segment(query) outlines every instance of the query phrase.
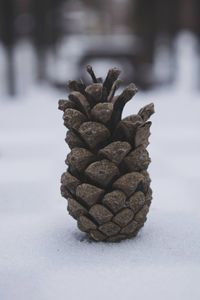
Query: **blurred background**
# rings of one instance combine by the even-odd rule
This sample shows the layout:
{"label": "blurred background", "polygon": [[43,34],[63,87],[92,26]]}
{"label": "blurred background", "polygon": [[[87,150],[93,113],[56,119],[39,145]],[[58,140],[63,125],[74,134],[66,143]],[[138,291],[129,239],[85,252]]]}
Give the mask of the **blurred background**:
{"label": "blurred background", "polygon": [[[109,299],[133,299],[133,294],[138,300],[153,299],[199,300],[200,224],[199,184],[200,180],[199,168],[200,164],[200,50],[200,0],[0,0],[0,207],[0,241],[0,300],[25,299],[34,300],[75,299]],[[86,242],[79,243],[82,238],[73,219],[66,213],[66,202],[60,195],[60,177],[66,168],[64,161],[70,150],[64,141],[66,130],[63,125],[62,114],[57,108],[58,98],[67,99],[66,85],[68,80],[83,78],[84,82],[89,82],[89,77],[85,70],[86,64],[91,64],[97,76],[105,78],[108,69],[116,66],[122,70],[121,77],[124,86],[133,81],[139,88],[139,93],[126,105],[123,116],[137,113],[142,106],[154,101],[156,114],[152,116],[152,133],[148,149],[152,160],[149,170],[152,179],[153,199],[147,223],[136,239],[116,245],[90,244]]]}
{"label": "blurred background", "polygon": [[[115,65],[121,67],[124,72],[124,82],[131,80],[144,90],[160,85],[173,83],[177,76],[176,59],[177,54],[175,44],[178,35],[183,31],[189,31],[197,42],[199,41],[200,31],[200,5],[199,0],[83,0],[0,0],[0,63],[1,93],[7,93],[12,96],[18,93],[24,93],[36,83],[46,83],[51,86],[59,89],[64,88],[68,79],[81,77],[86,80],[83,68],[86,64],[91,63],[97,71],[103,74],[111,66]],[[198,43],[194,46],[193,42],[193,50],[198,52]]]}

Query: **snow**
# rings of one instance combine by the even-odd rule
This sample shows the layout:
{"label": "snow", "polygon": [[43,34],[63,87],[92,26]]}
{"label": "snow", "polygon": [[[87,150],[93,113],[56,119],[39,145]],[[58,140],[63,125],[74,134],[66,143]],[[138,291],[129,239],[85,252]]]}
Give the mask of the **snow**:
{"label": "snow", "polygon": [[[188,79],[181,76],[183,71],[192,73],[191,66],[188,62],[188,51],[179,50],[181,64],[178,69],[177,82],[172,86],[163,87],[146,93],[141,92],[125,107],[124,116],[132,113],[149,102],[155,102],[156,113],[152,118],[153,123],[149,149],[152,160],[150,171],[154,196],[148,219],[144,227],[135,239],[124,241],[119,244],[90,243],[85,240],[83,234],[77,229],[75,221],[66,213],[66,201],[60,196],[59,185],[60,176],[65,169],[64,160],[69,150],[64,141],[65,130],[62,124],[62,113],[57,110],[57,100],[66,96],[47,86],[34,87],[24,95],[20,95],[12,101],[6,98],[1,101],[0,120],[0,200],[1,204],[0,231],[1,244],[0,249],[0,300],[17,300],[92,299],[122,299],[133,300],[156,299],[197,300],[200,296],[199,282],[200,270],[200,213],[199,194],[200,138],[199,131],[200,123],[199,112],[200,108],[199,91],[188,85]],[[178,45],[187,43],[187,34]],[[185,60],[187,65],[182,66]]]}

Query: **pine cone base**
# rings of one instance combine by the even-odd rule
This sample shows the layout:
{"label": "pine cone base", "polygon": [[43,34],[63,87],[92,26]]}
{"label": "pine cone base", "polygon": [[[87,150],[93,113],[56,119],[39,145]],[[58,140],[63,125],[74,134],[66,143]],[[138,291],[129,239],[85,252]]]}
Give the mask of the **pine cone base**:
{"label": "pine cone base", "polygon": [[82,81],[71,81],[69,85],[70,91],[69,100],[59,100],[59,109],[64,112],[63,116],[64,124],[68,129],[66,140],[71,150],[65,161],[69,168],[61,176],[61,195],[69,201],[67,208],[70,215],[77,220],[78,229],[88,234],[91,239],[97,241],[116,242],[134,237],[143,226],[146,220],[152,198],[152,191],[150,187],[150,179],[147,169],[151,160],[146,149],[149,143],[150,130],[151,122],[147,121],[154,112],[154,107],[152,103],[141,109],[136,115],[132,115],[123,119],[121,117],[124,106],[137,92],[135,85],[131,84],[118,96],[114,95],[119,83],[118,78],[120,71],[115,68],[110,70],[103,84],[95,75],[92,69],[89,65],[87,69],[93,80],[93,84],[86,87]]}

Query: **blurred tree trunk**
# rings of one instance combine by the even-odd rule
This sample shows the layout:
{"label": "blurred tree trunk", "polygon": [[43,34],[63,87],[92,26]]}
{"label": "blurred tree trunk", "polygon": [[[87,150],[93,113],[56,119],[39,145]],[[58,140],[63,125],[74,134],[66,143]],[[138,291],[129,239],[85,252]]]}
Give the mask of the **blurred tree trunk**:
{"label": "blurred tree trunk", "polygon": [[14,48],[12,47],[7,47],[6,53],[7,57],[7,77],[8,91],[10,96],[14,96],[16,93],[15,75],[15,69],[14,52]]}
{"label": "blurred tree trunk", "polygon": [[[154,61],[156,44],[158,38],[164,37],[165,43],[167,42],[169,49],[172,49],[172,44],[175,36],[180,29],[180,22],[181,0],[133,0],[133,9],[132,20],[133,32],[142,40],[143,48],[140,60],[142,65],[149,67],[150,71],[151,72]],[[145,77],[145,71],[143,71],[141,76]],[[172,51],[170,55],[173,55]]]}
{"label": "blurred tree trunk", "polygon": [[44,80],[46,76],[45,72],[46,66],[46,41],[48,33],[46,23],[46,14],[48,10],[48,0],[32,0],[32,3],[31,10],[34,20],[33,43],[34,42],[35,49],[37,56],[37,61],[38,65],[37,70],[38,70],[38,74],[37,76],[39,81]]}
{"label": "blurred tree trunk", "polygon": [[59,37],[61,33],[61,29],[59,26],[59,21],[61,24],[61,20],[59,20],[59,16],[57,13],[58,8],[63,0],[56,0],[58,1],[50,0],[31,0],[31,12],[33,16],[34,20],[33,40],[38,60],[38,81],[47,80],[46,67],[47,53],[49,49],[54,47],[56,42]]}
{"label": "blurred tree trunk", "polygon": [[1,38],[6,50],[7,70],[7,79],[8,91],[11,96],[15,95],[16,91],[15,80],[15,75],[14,54],[14,50],[15,36],[14,23],[16,11],[15,2],[14,0],[1,0],[0,3],[0,23],[1,33],[0,31]]}

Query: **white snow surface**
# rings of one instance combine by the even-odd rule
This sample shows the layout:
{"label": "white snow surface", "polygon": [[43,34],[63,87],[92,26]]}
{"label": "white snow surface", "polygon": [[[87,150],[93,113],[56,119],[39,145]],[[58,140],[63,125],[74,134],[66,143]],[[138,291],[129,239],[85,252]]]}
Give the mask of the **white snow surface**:
{"label": "white snow surface", "polygon": [[199,171],[200,163],[200,101],[199,93],[186,88],[179,83],[178,87],[172,86],[146,93],[140,92],[126,106],[124,116],[136,112],[146,103],[154,102],[156,111],[152,119],[152,124],[149,150],[152,160],[149,170],[152,179],[153,199],[147,222],[136,238],[118,243],[89,243],[77,228],[76,223],[66,212],[66,200],[60,196],[60,177],[65,168],[64,160],[69,150],[64,140],[66,130],[62,124],[62,112],[57,110],[57,100],[65,96],[48,87],[35,87],[28,93],[13,100],[7,99],[1,101],[0,120],[0,223],[0,300],[7,300],[65,300],[90,300],[153,299],[200,300],[199,280],[200,276],[200,201],[199,193],[200,179]]}

